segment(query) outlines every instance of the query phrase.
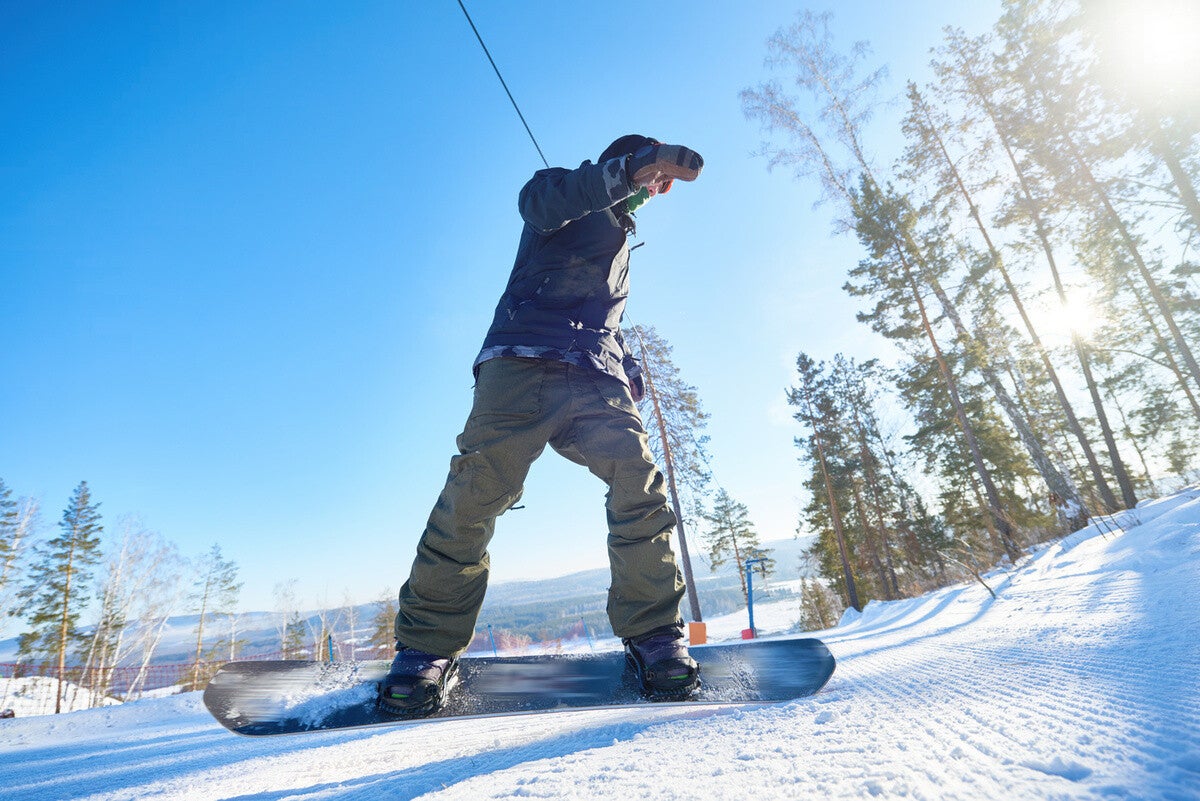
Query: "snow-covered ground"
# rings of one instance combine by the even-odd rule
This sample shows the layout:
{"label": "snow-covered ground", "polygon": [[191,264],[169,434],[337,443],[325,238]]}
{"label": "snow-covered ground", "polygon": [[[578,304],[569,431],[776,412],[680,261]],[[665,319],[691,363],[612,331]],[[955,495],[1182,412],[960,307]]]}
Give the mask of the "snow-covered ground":
{"label": "snow-covered ground", "polygon": [[[0,678],[0,710],[11,711],[19,717],[43,714],[54,711],[54,697],[62,697],[64,709],[84,709],[121,703],[117,700],[67,682],[61,692],[56,679],[40,676],[32,676],[12,679]],[[3,730],[0,730],[0,744],[4,743]]]}
{"label": "snow-covered ground", "polygon": [[[997,601],[978,583],[948,588],[917,599],[870,606],[855,619],[823,634],[840,663],[826,690],[809,699],[765,707],[644,708],[486,720],[437,721],[402,727],[268,739],[239,738],[209,719],[195,693],[64,715],[0,721],[0,796],[24,799],[409,799],[553,798],[758,799],[775,798],[1200,799],[1200,490],[1145,504],[1122,518],[1127,530],[1104,534],[1093,527],[1040,550],[1012,571],[989,576]],[[798,614],[793,602],[755,605],[759,631],[789,630]],[[737,615],[710,621],[710,637],[736,638],[746,621]]]}

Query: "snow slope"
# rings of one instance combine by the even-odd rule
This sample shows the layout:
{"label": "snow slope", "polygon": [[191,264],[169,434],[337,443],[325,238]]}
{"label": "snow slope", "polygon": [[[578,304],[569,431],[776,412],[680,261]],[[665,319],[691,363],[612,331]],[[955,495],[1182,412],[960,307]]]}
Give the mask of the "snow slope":
{"label": "snow slope", "polygon": [[[1124,532],[1086,530],[1038,551],[1012,571],[986,577],[999,596],[996,601],[977,583],[948,588],[921,598],[868,606],[861,616],[821,635],[839,659],[839,670],[824,691],[814,698],[767,707],[614,710],[477,721],[430,722],[407,727],[265,739],[240,738],[224,731],[205,714],[196,693],[65,715],[0,721],[0,796],[25,799],[283,799],[680,798],[1143,799],[1200,799],[1200,490],[1192,490],[1121,515]],[[798,614],[780,603],[755,606],[760,630],[787,629]],[[746,624],[738,615],[711,622],[710,631],[732,637]]]}

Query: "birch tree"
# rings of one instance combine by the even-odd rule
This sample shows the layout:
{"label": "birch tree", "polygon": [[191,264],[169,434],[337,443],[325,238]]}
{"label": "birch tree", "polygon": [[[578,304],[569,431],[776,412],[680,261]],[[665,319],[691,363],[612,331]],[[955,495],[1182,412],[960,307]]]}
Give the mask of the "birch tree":
{"label": "birch tree", "polygon": [[228,643],[233,640],[232,619],[236,612],[237,601],[242,584],[237,581],[238,568],[235,562],[224,559],[219,544],[214,544],[210,550],[199,562],[193,596],[198,612],[196,631],[196,645],[194,655],[193,686],[200,686],[202,678],[201,666],[205,658],[205,630],[210,618],[225,618],[230,625]]}

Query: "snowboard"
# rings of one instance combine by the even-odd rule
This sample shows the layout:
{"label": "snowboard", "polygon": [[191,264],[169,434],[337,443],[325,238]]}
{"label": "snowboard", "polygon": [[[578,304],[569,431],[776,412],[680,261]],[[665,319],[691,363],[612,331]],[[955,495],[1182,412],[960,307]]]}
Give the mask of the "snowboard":
{"label": "snowboard", "polygon": [[700,665],[701,691],[686,701],[651,701],[641,694],[623,651],[578,654],[472,657],[461,658],[457,683],[448,693],[443,709],[421,718],[400,718],[377,708],[378,685],[390,667],[390,660],[354,662],[248,661],[227,663],[208,684],[202,698],[209,712],[224,726],[237,734],[259,736],[382,725],[402,725],[443,718],[486,717],[638,705],[748,704],[781,702],[814,694],[824,686],[836,668],[833,656],[819,639],[803,638],[692,646],[689,651]]}

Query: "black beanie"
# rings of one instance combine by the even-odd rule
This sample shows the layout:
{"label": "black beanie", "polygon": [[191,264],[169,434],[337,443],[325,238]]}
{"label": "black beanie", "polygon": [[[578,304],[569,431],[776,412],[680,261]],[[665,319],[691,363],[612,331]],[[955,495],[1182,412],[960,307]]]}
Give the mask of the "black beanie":
{"label": "black beanie", "polygon": [[620,156],[634,153],[646,145],[657,144],[657,140],[642,135],[630,134],[618,138],[603,151],[599,158],[598,163]]}

